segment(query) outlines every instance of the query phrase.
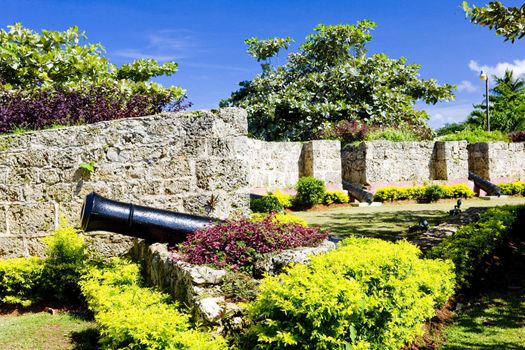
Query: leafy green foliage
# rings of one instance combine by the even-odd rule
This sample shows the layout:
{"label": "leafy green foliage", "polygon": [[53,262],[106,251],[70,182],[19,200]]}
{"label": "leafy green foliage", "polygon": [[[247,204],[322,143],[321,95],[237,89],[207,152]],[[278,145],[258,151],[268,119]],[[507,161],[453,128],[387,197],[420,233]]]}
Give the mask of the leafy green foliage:
{"label": "leafy green foliage", "polygon": [[347,203],[349,202],[349,197],[347,193],[342,191],[327,191],[323,199],[323,204],[329,205],[334,203],[338,204]]}
{"label": "leafy green foliage", "polygon": [[[176,62],[167,62],[161,65],[152,59],[140,59],[119,68],[112,64],[103,56],[104,48],[99,44],[84,44],[85,36],[76,26],[62,32],[44,30],[39,34],[17,23],[0,32],[0,102],[7,109],[0,111],[3,117],[13,118],[1,123],[0,130],[5,131],[20,127],[38,128],[52,125],[55,121],[52,116],[43,115],[56,113],[61,115],[60,124],[75,124],[90,121],[97,121],[112,118],[103,113],[103,108],[134,115],[142,111],[146,112],[159,111],[163,108],[181,101],[185,96],[185,91],[179,87],[166,87],[148,80],[163,75],[172,76],[177,70]],[[82,105],[91,114],[76,116],[78,104]],[[127,117],[119,114],[112,117]]]}
{"label": "leafy green foliage", "polygon": [[245,337],[245,348],[276,349],[398,349],[421,333],[421,324],[433,316],[436,308],[441,306],[453,292],[454,273],[452,263],[438,260],[425,260],[418,258],[419,249],[406,242],[390,243],[375,239],[350,238],[338,249],[323,255],[312,257],[309,266],[295,265],[284,274],[263,279],[258,297],[249,307],[249,314],[254,324]]}
{"label": "leafy green foliage", "polygon": [[465,0],[463,3],[463,8],[466,14],[470,19],[471,22],[483,26],[487,26],[491,29],[496,29],[496,34],[505,37],[505,41],[510,40],[513,44],[516,39],[522,39],[525,35],[525,3],[520,7],[506,7],[499,1],[492,1],[484,7],[480,7],[472,6],[471,8]]}
{"label": "leafy green foliage", "polygon": [[29,306],[40,297],[38,294],[44,266],[41,258],[33,257],[31,258],[17,258],[5,260],[0,260],[0,302],[11,304],[19,304],[23,306]]}
{"label": "leafy green foliage", "polygon": [[440,185],[424,186],[402,187],[391,186],[378,189],[374,195],[374,200],[383,202],[384,201],[406,200],[410,199],[415,200],[427,200],[434,201],[443,198],[469,198],[474,196],[474,192],[465,184],[458,184],[454,185]]}
{"label": "leafy green foliage", "polygon": [[140,275],[138,265],[129,263],[118,258],[114,258],[104,267],[92,267],[81,281],[82,292],[88,303],[89,308],[94,312],[95,318],[100,327],[100,344],[103,349],[210,349],[227,349],[224,339],[218,336],[214,338],[207,333],[192,329],[189,320],[190,315],[179,311],[177,304],[171,303],[169,296],[140,286]]}
{"label": "leafy green foliage", "polygon": [[365,141],[381,140],[385,140],[395,142],[420,141],[420,137],[414,132],[410,130],[391,127],[392,128],[379,128],[371,130],[366,136]]}
{"label": "leafy green foliage", "polygon": [[509,142],[508,136],[498,130],[492,131],[487,131],[480,128],[474,129],[467,129],[457,132],[450,134],[445,135],[438,138],[439,141],[460,141],[464,140],[468,143],[485,142],[498,141]]}
{"label": "leafy green foliage", "polygon": [[50,301],[74,302],[78,300],[80,293],[78,287],[78,281],[83,270],[87,259],[86,248],[83,238],[77,235],[77,230],[67,225],[66,221],[62,221],[60,227],[50,236],[43,239],[46,246],[46,258],[21,258],[4,260],[0,260],[0,301],[28,306],[34,302],[44,299]]}
{"label": "leafy green foliage", "polygon": [[96,163],[95,161],[92,161],[88,162],[83,162],[79,164],[79,168],[84,170],[85,171],[89,174],[93,173],[95,169],[96,165]]}
{"label": "leafy green foliage", "polygon": [[506,183],[500,183],[496,184],[500,187],[502,195],[521,196],[525,196],[525,182],[517,181],[518,182]]}
{"label": "leafy green foliage", "polygon": [[297,194],[294,198],[294,206],[301,208],[307,208],[312,206],[323,202],[326,192],[324,181],[311,177],[301,177],[298,181],[296,185]]}
{"label": "leafy green foliage", "polygon": [[274,223],[284,225],[289,224],[293,224],[300,225],[304,227],[308,226],[307,222],[303,219],[291,214],[281,213],[274,214],[276,213],[269,214],[261,213],[254,213],[249,216],[251,220],[256,222],[265,220],[268,216],[272,215],[272,220]]}
{"label": "leafy green foliage", "polygon": [[517,214],[518,210],[525,210],[525,206],[505,206],[501,207],[491,208],[481,215],[480,219],[476,222],[460,227],[456,233],[452,236],[447,237],[438,245],[434,247],[429,251],[428,256],[436,258],[449,259],[453,261],[456,268],[456,273],[457,285],[460,287],[467,287],[471,284],[471,279],[476,269],[479,269],[483,259],[489,256],[503,241],[510,232],[513,224],[517,219]]}
{"label": "leafy green foliage", "polygon": [[275,196],[271,195],[267,195],[262,197],[250,199],[250,210],[255,213],[262,213],[283,212],[283,206]]}
{"label": "leafy green foliage", "polygon": [[[418,77],[419,64],[407,64],[405,57],[397,60],[388,58],[385,54],[377,54],[367,57],[366,44],[372,39],[371,31],[377,24],[367,20],[363,20],[354,25],[317,25],[314,33],[308,36],[297,52],[288,54],[287,63],[274,68],[264,64],[262,73],[256,76],[250,81],[241,82],[239,90],[232,93],[230,98],[221,102],[222,107],[226,105],[244,107],[248,112],[250,133],[256,137],[271,140],[291,139],[296,140],[307,140],[317,136],[325,129],[342,121],[358,121],[369,126],[393,126],[408,125],[412,127],[424,128],[427,117],[426,113],[412,108],[417,100],[423,100],[427,103],[435,103],[439,101],[453,98],[451,85],[439,86],[435,80],[423,80]],[[269,49],[264,54],[252,53],[260,60],[285,46],[277,44],[276,49]],[[274,43],[269,41],[259,44],[263,46]],[[252,45],[259,45],[258,41],[248,41]]]}
{"label": "leafy green foliage", "polygon": [[78,236],[78,230],[70,226],[63,220],[57,230],[50,236],[43,239],[47,247],[45,252],[44,269],[42,275],[42,289],[48,299],[59,300],[63,302],[74,301],[78,300],[80,293],[78,282],[88,260],[87,247],[82,236]]}
{"label": "leafy green foliage", "polygon": [[280,38],[269,38],[265,40],[260,40],[255,37],[244,40],[244,41],[248,46],[247,52],[258,61],[266,61],[277,54],[282,49],[288,49],[290,42],[292,41],[290,37]]}
{"label": "leafy green foliage", "polygon": [[279,203],[284,207],[282,208],[289,208],[293,206],[293,195],[288,194],[281,192],[278,188],[275,192],[271,193],[268,194],[278,199]]}

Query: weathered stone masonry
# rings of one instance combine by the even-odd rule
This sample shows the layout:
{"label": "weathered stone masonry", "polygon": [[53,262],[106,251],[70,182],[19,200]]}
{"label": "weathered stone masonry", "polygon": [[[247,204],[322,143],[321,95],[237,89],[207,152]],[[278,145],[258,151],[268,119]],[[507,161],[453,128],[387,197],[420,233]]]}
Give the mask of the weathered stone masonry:
{"label": "weathered stone masonry", "polygon": [[[92,191],[118,200],[195,214],[206,214],[207,206],[212,216],[224,218],[234,211],[246,211],[248,207],[248,172],[242,157],[246,150],[236,149],[237,139],[246,137],[247,129],[246,114],[243,110],[229,108],[216,111],[205,111],[175,114],[169,113],[133,119],[126,119],[76,127],[35,132],[0,137],[0,258],[41,254],[43,249],[40,237],[50,234],[58,224],[59,215],[64,215],[72,223],[77,223],[82,203],[86,194]],[[123,252],[129,249],[131,241],[122,235],[98,234],[88,236],[96,243],[95,248],[107,254]],[[81,163],[95,163],[95,168],[92,173],[82,168]],[[213,194],[217,199],[217,204],[211,209],[208,204]]]}

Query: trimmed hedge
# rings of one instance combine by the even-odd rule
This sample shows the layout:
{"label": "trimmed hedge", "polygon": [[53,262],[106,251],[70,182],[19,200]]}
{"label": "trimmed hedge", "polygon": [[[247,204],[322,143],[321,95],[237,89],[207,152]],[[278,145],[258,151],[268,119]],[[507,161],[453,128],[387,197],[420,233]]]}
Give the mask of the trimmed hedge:
{"label": "trimmed hedge", "polygon": [[41,288],[42,272],[44,266],[43,259],[35,257],[30,258],[17,258],[5,260],[0,260],[0,302],[11,304],[19,304],[25,307],[29,306],[40,297],[39,292]]}
{"label": "trimmed hedge", "polygon": [[241,342],[241,348],[280,349],[398,349],[422,333],[421,324],[435,315],[435,308],[442,306],[453,292],[454,286],[453,264],[448,261],[419,259],[420,252],[418,248],[406,242],[391,243],[376,239],[351,238],[345,240],[342,247],[326,254],[312,257],[310,266],[296,265],[290,268],[287,273],[265,278],[260,287],[260,292],[256,300],[249,305],[249,314],[253,324]]}
{"label": "trimmed hedge", "polygon": [[457,184],[455,185],[438,185],[424,186],[402,187],[386,187],[378,189],[374,195],[374,200],[384,202],[384,201],[407,200],[411,199],[414,200],[428,200],[433,201],[438,199],[453,198],[469,198],[474,196],[474,192],[465,184]]}
{"label": "trimmed hedge", "polygon": [[517,181],[518,182],[506,183],[500,183],[496,186],[500,187],[502,195],[521,196],[525,196],[525,182]]}
{"label": "trimmed hedge", "polygon": [[100,328],[100,344],[102,349],[193,349],[197,350],[216,349],[228,349],[225,340],[219,336],[214,338],[210,334],[191,328],[189,314],[179,311],[177,303],[171,303],[168,295],[140,286],[140,277],[139,266],[125,261],[118,258],[114,258],[102,268],[91,268],[81,281],[82,294],[86,297],[89,307],[94,313],[95,319]]}
{"label": "trimmed hedge", "polygon": [[264,213],[281,212],[283,211],[283,207],[279,201],[275,196],[271,195],[267,195],[259,198],[255,198],[250,200],[250,210],[255,213]]}
{"label": "trimmed hedge", "polygon": [[297,194],[294,198],[294,206],[300,208],[308,208],[321,203],[325,197],[326,191],[324,180],[320,180],[313,177],[301,177],[298,181],[296,185]]}
{"label": "trimmed hedge", "polygon": [[483,260],[495,251],[502,243],[509,234],[518,218],[518,212],[525,215],[525,205],[519,206],[508,206],[491,208],[482,214],[479,220],[473,223],[460,227],[454,235],[447,237],[438,245],[432,248],[427,254],[431,258],[451,259],[456,267],[456,277],[458,287],[467,287],[471,284],[471,280],[474,273],[480,266]]}

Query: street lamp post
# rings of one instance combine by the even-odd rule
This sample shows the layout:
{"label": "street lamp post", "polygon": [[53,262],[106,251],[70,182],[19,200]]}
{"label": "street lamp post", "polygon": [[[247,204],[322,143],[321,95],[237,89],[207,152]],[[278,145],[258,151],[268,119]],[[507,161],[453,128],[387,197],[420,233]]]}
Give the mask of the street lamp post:
{"label": "street lamp post", "polygon": [[488,75],[481,71],[480,76],[480,80],[484,80],[485,81],[485,85],[486,95],[485,93],[486,101],[486,123],[487,131],[491,132],[490,131],[490,127],[489,108],[489,101],[488,88],[489,80]]}

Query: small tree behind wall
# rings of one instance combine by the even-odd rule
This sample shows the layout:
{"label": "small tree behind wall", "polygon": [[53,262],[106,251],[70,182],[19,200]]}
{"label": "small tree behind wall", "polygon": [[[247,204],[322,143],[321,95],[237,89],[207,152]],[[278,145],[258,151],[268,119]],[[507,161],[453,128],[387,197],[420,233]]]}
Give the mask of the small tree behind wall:
{"label": "small tree behind wall", "polygon": [[287,49],[291,38],[272,38],[267,40],[247,39],[248,52],[259,61],[263,61],[262,72],[249,81],[241,82],[239,90],[232,93],[229,99],[221,101],[221,106],[239,106],[248,110],[249,130],[254,137],[270,140],[304,140],[316,137],[325,129],[331,127],[342,121],[356,121],[369,126],[407,126],[413,129],[426,128],[427,113],[413,108],[417,99],[433,104],[439,101],[453,98],[453,86],[446,84],[441,86],[434,80],[424,80],[419,78],[420,65],[407,63],[406,58],[392,59],[384,54],[367,55],[366,44],[372,40],[371,31],[376,25],[373,21],[363,20],[354,25],[317,25],[314,33],[308,36],[297,52],[290,53],[284,65],[272,66],[270,60],[282,49]]}

